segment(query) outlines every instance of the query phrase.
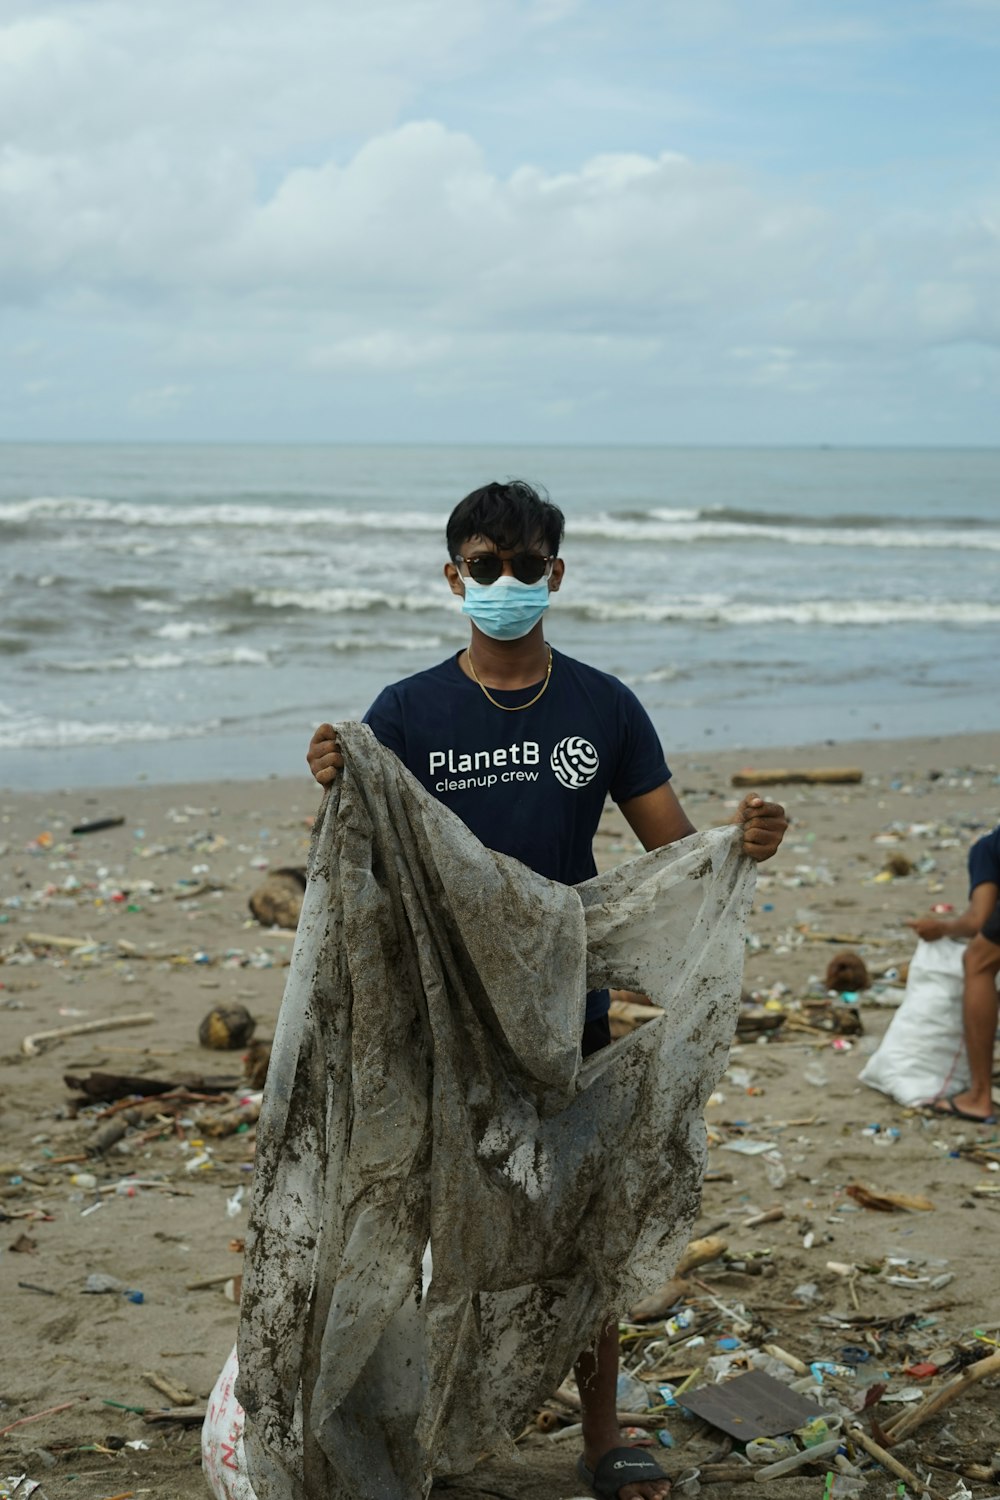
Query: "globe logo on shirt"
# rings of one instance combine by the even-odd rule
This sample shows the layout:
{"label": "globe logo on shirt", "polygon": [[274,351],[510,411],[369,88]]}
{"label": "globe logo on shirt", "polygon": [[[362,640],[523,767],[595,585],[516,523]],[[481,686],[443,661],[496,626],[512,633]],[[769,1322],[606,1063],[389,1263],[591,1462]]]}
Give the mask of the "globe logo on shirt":
{"label": "globe logo on shirt", "polygon": [[578,789],[587,785],[596,775],[600,763],[598,754],[592,743],[580,736],[567,736],[554,747],[550,760],[551,767],[559,783],[569,789]]}

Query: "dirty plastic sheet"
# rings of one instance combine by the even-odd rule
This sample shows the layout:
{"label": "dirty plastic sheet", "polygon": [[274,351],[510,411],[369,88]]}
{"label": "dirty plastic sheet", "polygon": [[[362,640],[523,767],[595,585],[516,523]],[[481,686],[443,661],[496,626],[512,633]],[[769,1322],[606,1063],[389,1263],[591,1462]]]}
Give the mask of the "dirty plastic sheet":
{"label": "dirty plastic sheet", "polygon": [[[725,1066],[738,1012],[745,923],[755,876],[734,828],[694,836],[570,888],[537,875],[513,859],[489,851],[360,724],[338,726],[346,764],[316,819],[306,893],[260,1116],[240,1327],[238,1397],[245,1409],[248,1472],[258,1500],[337,1500],[362,1496],[416,1500],[437,1476],[467,1472],[484,1454],[510,1452],[510,1440],[605,1323],[663,1283],[684,1249],[698,1206],[707,1150],[702,1111]],[[646,992],[666,1013],[582,1064],[579,1045],[587,990],[606,985]],[[421,1260],[431,1241],[432,1284],[421,1296]]]}

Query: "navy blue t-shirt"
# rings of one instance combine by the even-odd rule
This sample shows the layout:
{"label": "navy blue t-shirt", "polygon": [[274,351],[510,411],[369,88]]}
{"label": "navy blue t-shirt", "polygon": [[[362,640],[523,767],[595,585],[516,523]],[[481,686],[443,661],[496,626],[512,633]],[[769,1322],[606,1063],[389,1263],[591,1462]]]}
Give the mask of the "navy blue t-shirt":
{"label": "navy blue t-shirt", "polygon": [[970,849],[968,860],[970,887],[970,894],[981,884],[990,883],[1000,886],[1000,825],[990,833],[977,840]]}
{"label": "navy blue t-shirt", "polygon": [[[650,792],[671,778],[654,725],[634,694],[616,678],[555,651],[548,687],[536,703],[515,714],[496,707],[458,665],[457,656],[384,689],[364,718],[378,738],[434,796],[456,813],[485,846],[521,861],[538,873],[572,886],[596,874],[592,845],[607,795],[619,803]],[[491,696],[509,708],[526,703],[539,692],[539,684],[512,692],[490,689]],[[607,1012],[607,991],[588,995],[587,1020]]]}

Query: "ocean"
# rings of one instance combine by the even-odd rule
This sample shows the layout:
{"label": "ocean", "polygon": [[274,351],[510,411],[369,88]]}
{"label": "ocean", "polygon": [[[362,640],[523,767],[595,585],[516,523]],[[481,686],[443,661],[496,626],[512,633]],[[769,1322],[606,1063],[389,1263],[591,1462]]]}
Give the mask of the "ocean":
{"label": "ocean", "polygon": [[521,477],[544,487],[566,514],[566,580],[547,617],[547,636],[557,648],[620,676],[639,693],[670,752],[1000,729],[995,677],[1000,610],[1000,450],[927,450],[268,446],[8,445],[0,448],[0,785],[22,790],[303,773],[306,744],[316,722],[359,717],[382,686],[461,649],[467,627],[442,577],[445,517],[464,493],[493,478]]}

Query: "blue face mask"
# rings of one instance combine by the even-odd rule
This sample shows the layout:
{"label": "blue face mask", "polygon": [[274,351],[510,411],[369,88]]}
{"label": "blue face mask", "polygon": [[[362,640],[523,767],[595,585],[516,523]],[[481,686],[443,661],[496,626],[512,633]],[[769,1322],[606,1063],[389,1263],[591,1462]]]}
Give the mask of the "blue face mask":
{"label": "blue face mask", "polygon": [[548,580],[544,577],[535,584],[525,584],[513,577],[504,575],[491,584],[480,584],[470,577],[462,577],[466,595],[462,602],[462,613],[471,619],[484,634],[495,640],[515,640],[526,636],[540,619],[549,605]]}

